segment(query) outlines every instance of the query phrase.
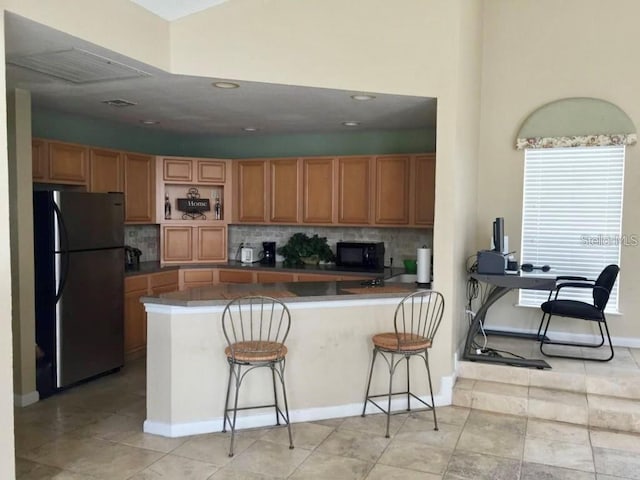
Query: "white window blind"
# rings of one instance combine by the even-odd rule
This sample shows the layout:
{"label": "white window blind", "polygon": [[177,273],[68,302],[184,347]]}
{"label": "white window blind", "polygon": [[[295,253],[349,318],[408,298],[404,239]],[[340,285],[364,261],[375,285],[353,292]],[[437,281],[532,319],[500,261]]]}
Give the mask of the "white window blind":
{"label": "white window blind", "polygon": [[[595,280],[604,267],[610,264],[619,264],[621,243],[625,240],[621,235],[622,204],[625,146],[608,146],[603,147],[585,147],[530,149],[525,150],[525,162],[521,262],[536,266],[551,265],[551,270],[546,274],[536,270],[528,275],[542,275],[553,277],[564,275],[581,276]],[[520,305],[538,306],[548,299],[548,292],[529,290],[520,290]],[[591,290],[566,288],[561,298],[571,298],[593,303]],[[618,311],[618,282],[615,283],[606,311]]]}

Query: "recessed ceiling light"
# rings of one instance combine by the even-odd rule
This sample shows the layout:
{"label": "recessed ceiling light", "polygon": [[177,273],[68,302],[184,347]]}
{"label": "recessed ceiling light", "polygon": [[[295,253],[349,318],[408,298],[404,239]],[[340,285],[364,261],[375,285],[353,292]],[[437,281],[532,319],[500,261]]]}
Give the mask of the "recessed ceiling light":
{"label": "recessed ceiling light", "polygon": [[239,88],[239,84],[229,82],[219,81],[221,82],[216,82],[212,83],[213,86],[218,88],[227,89],[232,89]]}
{"label": "recessed ceiling light", "polygon": [[243,130],[247,132],[254,132],[258,130],[258,128],[256,127],[247,126],[249,127],[244,127]]}
{"label": "recessed ceiling light", "polygon": [[157,121],[148,119],[146,120],[140,120],[140,124],[141,123],[144,125],[156,125],[160,123],[161,122]]}
{"label": "recessed ceiling light", "polygon": [[360,124],[360,122],[356,121],[344,121],[343,123],[342,121],[342,125],[349,127],[353,127],[361,125]]}
{"label": "recessed ceiling light", "polygon": [[358,94],[354,95],[350,95],[353,100],[362,101],[366,101],[375,99],[376,97],[372,95],[364,94]]}

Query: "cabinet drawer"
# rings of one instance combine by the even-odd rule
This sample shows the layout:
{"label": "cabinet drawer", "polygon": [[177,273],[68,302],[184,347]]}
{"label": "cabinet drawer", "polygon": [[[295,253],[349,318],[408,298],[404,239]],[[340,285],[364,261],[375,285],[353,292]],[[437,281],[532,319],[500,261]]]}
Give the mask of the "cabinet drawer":
{"label": "cabinet drawer", "polygon": [[184,283],[213,283],[213,269],[194,269],[192,270],[185,270],[183,273]]}
{"label": "cabinet drawer", "polygon": [[294,281],[294,273],[274,272],[257,272],[257,279],[258,283],[267,283],[290,282]]}
{"label": "cabinet drawer", "polygon": [[148,275],[139,275],[135,276],[125,277],[124,285],[125,293],[142,290],[147,291],[148,287]]}
{"label": "cabinet drawer", "polygon": [[297,282],[329,282],[342,280],[340,276],[332,274],[297,274]]}
{"label": "cabinet drawer", "polygon": [[253,273],[248,271],[226,270],[219,270],[219,281],[222,283],[253,283]]}
{"label": "cabinet drawer", "polygon": [[157,287],[167,286],[174,285],[177,290],[178,278],[178,271],[172,271],[157,273],[151,275],[151,288],[154,289]]}

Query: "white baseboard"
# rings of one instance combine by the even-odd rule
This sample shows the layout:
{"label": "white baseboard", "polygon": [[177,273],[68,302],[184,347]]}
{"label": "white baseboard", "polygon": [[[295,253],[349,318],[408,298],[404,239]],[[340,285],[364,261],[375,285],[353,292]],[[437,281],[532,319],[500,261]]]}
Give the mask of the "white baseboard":
{"label": "white baseboard", "polygon": [[14,405],[18,407],[25,407],[32,404],[39,402],[39,391],[33,391],[26,394],[14,394]]}
{"label": "white baseboard", "polygon": [[[218,432],[222,431],[223,417],[218,417],[208,420],[195,422],[172,424],[145,420],[143,426],[143,432],[173,438],[201,434]],[[298,423],[361,415],[363,404],[361,403],[295,410],[290,411],[291,423]],[[239,416],[238,415],[236,429],[242,429],[273,426],[274,422],[274,412]],[[439,393],[434,399],[436,406],[452,405],[452,394],[454,382],[454,375],[442,377]],[[402,398],[392,399],[392,410],[398,410],[406,408],[406,399]],[[366,414],[381,413],[375,406],[368,404]],[[419,402],[413,401],[412,408],[424,407]],[[422,400],[427,401],[427,396],[422,396]]]}
{"label": "white baseboard", "polygon": [[[557,331],[548,331],[547,336],[554,341],[588,343],[593,343],[601,341],[599,335],[572,333]],[[611,340],[614,347],[640,348],[640,338],[630,337],[618,337],[612,336]],[[504,331],[533,334],[537,333],[537,330],[519,328],[486,326],[485,328],[489,330],[500,331]]]}

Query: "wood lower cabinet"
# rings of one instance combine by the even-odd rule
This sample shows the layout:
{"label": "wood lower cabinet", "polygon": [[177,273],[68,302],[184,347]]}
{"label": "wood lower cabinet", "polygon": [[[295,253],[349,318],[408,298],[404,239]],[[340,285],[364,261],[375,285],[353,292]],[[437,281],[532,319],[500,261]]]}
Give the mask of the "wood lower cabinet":
{"label": "wood lower cabinet", "polygon": [[[339,275],[331,274],[307,274],[297,274],[296,282],[313,282],[334,281],[339,281],[343,279],[343,277]],[[344,279],[349,279],[348,277]]]}
{"label": "wood lower cabinet", "polygon": [[141,297],[148,295],[149,288],[148,283],[148,275],[139,275],[141,276],[126,277],[124,283],[124,348],[125,354],[130,355],[143,350],[146,346],[146,313],[143,305],[140,301]]}
{"label": "wood lower cabinet", "polygon": [[254,283],[254,272],[249,271],[245,271],[233,269],[227,270],[220,269],[218,272],[218,281],[221,283]]}
{"label": "wood lower cabinet", "polygon": [[124,349],[127,359],[134,359],[146,350],[147,319],[144,306],[140,301],[141,297],[149,295],[157,295],[178,290],[178,269],[173,271],[153,273],[153,274],[125,277],[124,286]]}
{"label": "wood lower cabinet", "polygon": [[435,192],[435,179],[436,159],[435,154],[418,155],[415,159],[415,172],[413,176],[414,186],[414,199],[415,203],[414,210],[414,223],[417,225],[432,226],[434,222]]}
{"label": "wood lower cabinet", "polygon": [[369,224],[371,219],[371,190],[372,186],[371,177],[371,157],[344,157],[338,159],[338,223],[343,224]]}
{"label": "wood lower cabinet", "polygon": [[375,162],[375,216],[374,220],[376,224],[408,225],[410,218],[410,192],[411,158],[408,154],[400,156],[392,156],[376,157]]}
{"label": "wood lower cabinet", "polygon": [[215,270],[207,268],[199,268],[197,269],[180,269],[180,289],[183,290],[189,288],[204,286],[210,286],[215,283],[214,276]]}
{"label": "wood lower cabinet", "polygon": [[302,183],[302,222],[314,224],[329,224],[333,223],[335,215],[335,198],[336,184],[335,163],[333,158],[302,158],[302,174],[303,178]]}
{"label": "wood lower cabinet", "polygon": [[299,191],[299,163],[297,158],[289,159],[273,159],[269,161],[270,175],[269,173],[270,183],[269,195],[270,201],[270,212],[269,221],[275,223],[297,223],[299,220],[299,206],[300,202]]}
{"label": "wood lower cabinet", "polygon": [[120,152],[111,150],[95,149],[91,149],[89,153],[90,161],[89,192],[124,192],[124,182],[123,159]]}
{"label": "wood lower cabinet", "polygon": [[125,201],[125,223],[137,224],[154,223],[155,201],[155,157],[137,154],[127,153],[124,157],[124,179]]}
{"label": "wood lower cabinet", "polygon": [[291,273],[283,272],[257,271],[257,283],[270,283],[291,282],[295,281],[295,274]]}

